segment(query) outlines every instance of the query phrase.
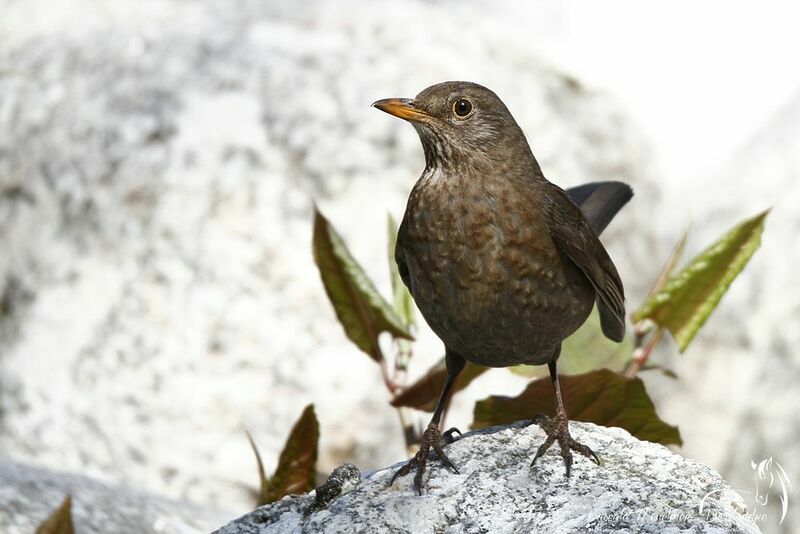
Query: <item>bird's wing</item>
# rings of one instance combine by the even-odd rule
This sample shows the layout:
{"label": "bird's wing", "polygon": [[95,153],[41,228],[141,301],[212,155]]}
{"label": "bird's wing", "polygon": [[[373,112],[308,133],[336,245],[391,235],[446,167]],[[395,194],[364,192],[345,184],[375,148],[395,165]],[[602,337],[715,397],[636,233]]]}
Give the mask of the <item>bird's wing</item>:
{"label": "bird's wing", "polygon": [[578,205],[585,218],[596,234],[600,235],[605,228],[624,205],[632,198],[633,194],[631,187],[624,183],[616,181],[606,181],[589,183],[566,190],[571,199]]}
{"label": "bird's wing", "polygon": [[603,332],[610,340],[619,341],[623,340],[625,329],[625,303],[623,286],[615,266],[596,234],[573,201],[566,192],[553,184],[547,184],[551,187],[547,194],[564,196],[563,201],[556,201],[549,203],[550,216],[549,221],[551,237],[556,245],[585,275],[594,287]]}
{"label": "bird's wing", "polygon": [[404,216],[399,228],[394,253],[396,262],[398,267],[398,271],[402,281],[409,290],[411,289],[409,271],[403,251],[404,249],[406,229],[405,228],[405,218]]}

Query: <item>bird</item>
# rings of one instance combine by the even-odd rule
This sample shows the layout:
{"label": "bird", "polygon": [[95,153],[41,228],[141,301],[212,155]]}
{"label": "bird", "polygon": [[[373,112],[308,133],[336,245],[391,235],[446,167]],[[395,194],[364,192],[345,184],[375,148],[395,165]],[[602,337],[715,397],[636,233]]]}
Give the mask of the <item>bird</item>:
{"label": "bird", "polygon": [[425,167],[410,193],[396,241],[395,256],[400,275],[427,324],[444,343],[447,377],[429,424],[421,434],[419,451],[392,475],[390,482],[415,470],[414,490],[422,495],[424,475],[432,448],[441,463],[458,473],[457,468],[443,450],[453,435],[440,430],[441,416],[455,381],[467,361],[492,368],[523,364],[548,366],[555,398],[556,416],[538,415],[532,419],[547,435],[535,453],[530,467],[557,441],[568,478],[571,471],[574,451],[600,465],[599,456],[590,448],[572,438],[559,384],[557,368],[562,342],[585,322],[596,303],[604,336],[619,343],[625,335],[625,296],[620,276],[598,235],[634,194],[628,185],[616,181],[594,182],[566,191],[545,178],[524,133],[502,100],[492,90],[473,82],[451,81],[429,86],[413,98],[389,98],[373,102],[375,108],[409,122],[416,130],[424,151]]}

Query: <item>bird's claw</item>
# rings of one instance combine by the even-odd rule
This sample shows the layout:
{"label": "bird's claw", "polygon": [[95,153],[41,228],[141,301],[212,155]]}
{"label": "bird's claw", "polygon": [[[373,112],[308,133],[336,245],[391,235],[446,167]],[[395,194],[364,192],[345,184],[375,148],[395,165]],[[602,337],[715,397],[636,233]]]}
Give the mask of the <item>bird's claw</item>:
{"label": "bird's claw", "polygon": [[560,417],[552,418],[542,415],[537,415],[532,419],[531,424],[537,424],[546,433],[547,437],[544,442],[540,445],[531,463],[531,468],[539,458],[557,441],[561,450],[561,455],[565,465],[567,479],[570,475],[573,461],[573,456],[571,451],[575,451],[588,458],[599,466],[600,460],[597,454],[589,447],[573,439],[569,433],[568,422],[565,417]]}
{"label": "bird's claw", "polygon": [[443,435],[439,430],[437,425],[430,424],[421,436],[420,447],[417,453],[407,463],[402,466],[394,473],[389,482],[391,486],[396,479],[409,473],[415,471],[413,484],[415,492],[419,495],[422,495],[423,484],[422,480],[428,461],[431,448],[433,449],[441,462],[458,474],[459,472],[457,468],[447,456],[443,449],[444,445],[454,442],[453,433],[457,432],[460,436],[461,432],[456,428],[448,429]]}

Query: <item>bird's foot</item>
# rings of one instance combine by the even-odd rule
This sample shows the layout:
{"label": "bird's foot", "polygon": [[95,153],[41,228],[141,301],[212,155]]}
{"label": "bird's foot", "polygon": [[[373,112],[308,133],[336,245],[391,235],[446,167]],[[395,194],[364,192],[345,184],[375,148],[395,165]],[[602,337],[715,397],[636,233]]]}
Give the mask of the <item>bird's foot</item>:
{"label": "bird's foot", "polygon": [[566,477],[570,476],[571,468],[573,460],[573,456],[571,451],[575,451],[590,459],[598,465],[600,465],[599,457],[587,446],[574,440],[569,433],[568,425],[568,421],[564,415],[558,415],[554,418],[543,415],[538,415],[531,420],[531,424],[537,424],[546,433],[547,437],[543,443],[539,447],[531,463],[531,467],[555,442],[558,442],[566,469]]}
{"label": "bird's foot", "polygon": [[452,428],[442,433],[438,430],[438,426],[431,422],[421,436],[420,447],[416,455],[394,473],[389,483],[390,486],[399,477],[407,474],[414,470],[416,471],[414,479],[414,489],[420,496],[422,493],[423,485],[422,480],[428,461],[431,448],[435,451],[440,461],[458,474],[458,470],[444,452],[443,447],[455,441],[454,433],[462,434],[457,428]]}

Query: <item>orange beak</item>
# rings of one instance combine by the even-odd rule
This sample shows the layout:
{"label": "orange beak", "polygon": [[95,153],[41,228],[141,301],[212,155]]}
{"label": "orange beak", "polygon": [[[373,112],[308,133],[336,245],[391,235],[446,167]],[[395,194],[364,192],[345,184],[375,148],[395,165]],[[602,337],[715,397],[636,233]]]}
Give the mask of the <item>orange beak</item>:
{"label": "orange beak", "polygon": [[410,121],[421,122],[431,118],[431,116],[415,107],[413,100],[402,98],[390,98],[380,100],[373,103],[372,106],[391,115]]}

